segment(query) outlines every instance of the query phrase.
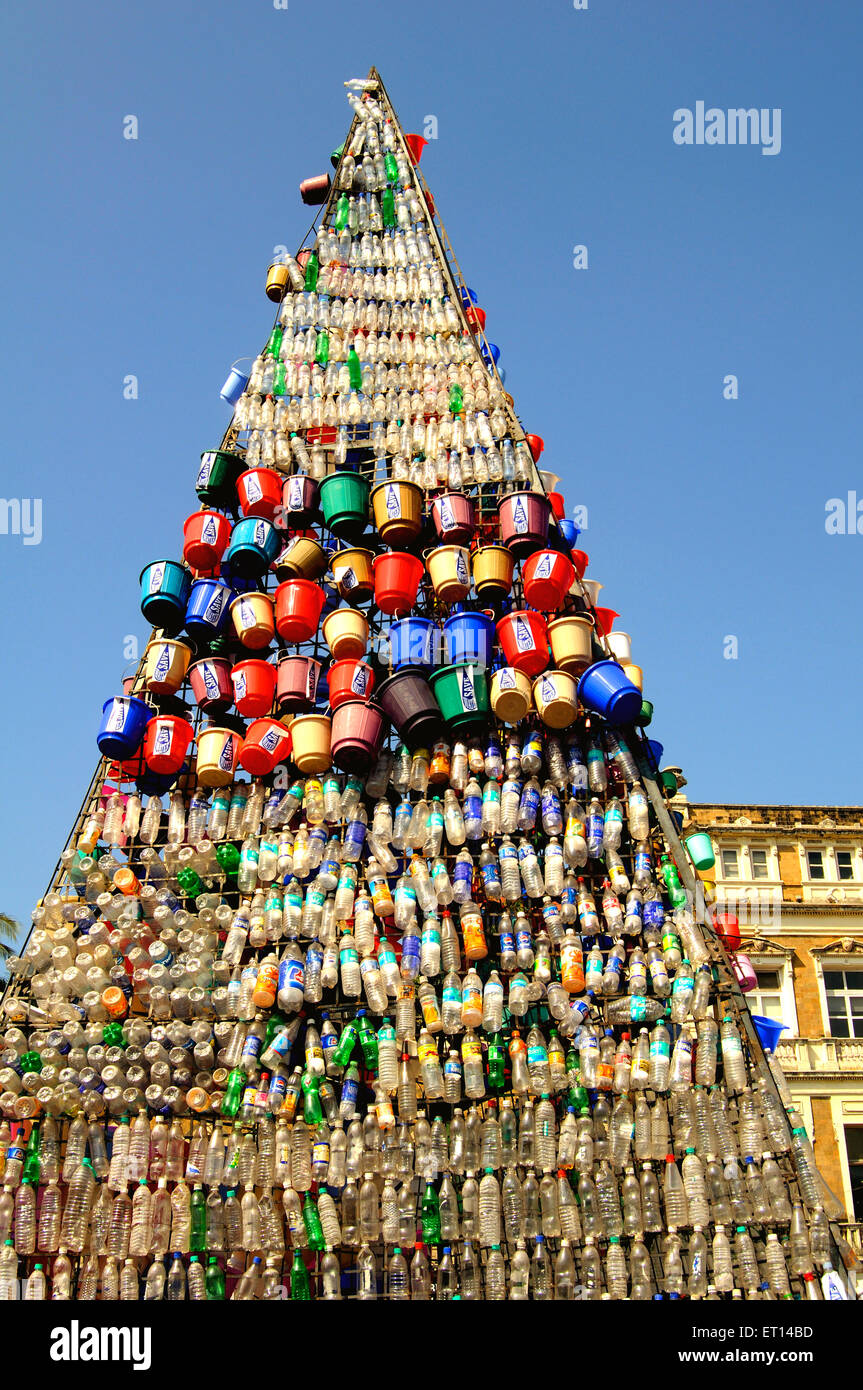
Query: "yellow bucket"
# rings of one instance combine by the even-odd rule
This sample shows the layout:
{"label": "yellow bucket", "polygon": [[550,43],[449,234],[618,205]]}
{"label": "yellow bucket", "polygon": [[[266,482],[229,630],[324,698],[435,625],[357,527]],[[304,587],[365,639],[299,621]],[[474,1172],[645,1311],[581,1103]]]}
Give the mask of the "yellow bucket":
{"label": "yellow bucket", "polygon": [[470,556],[467,547],[449,545],[436,548],[426,554],[426,564],[436,596],[444,602],[449,603],[461,601],[467,597],[471,587]]}
{"label": "yellow bucket", "polygon": [[548,670],[534,680],[533,687],[533,697],[540,717],[547,726],[554,729],[562,729],[567,727],[575,720],[577,713],[577,687],[575,678],[566,672],[558,670]]}
{"label": "yellow bucket", "polygon": [[282,553],[276,560],[275,567],[278,578],[283,581],[290,578],[305,578],[314,581],[323,576],[327,568],[327,555],[322,546],[313,538],[299,535],[290,539]]}
{"label": "yellow bucket", "polygon": [[531,683],[528,676],[512,667],[504,667],[497,671],[492,678],[490,698],[491,707],[496,716],[504,722],[513,725],[525,717],[531,706]]}
{"label": "yellow bucket", "polygon": [[289,282],[289,268],[287,264],[277,262],[270,265],[267,275],[266,286],[267,297],[272,301],[278,303],[284,298]]}
{"label": "yellow bucket", "polygon": [[552,656],[556,666],[563,671],[579,674],[592,664],[592,645],[593,625],[589,619],[578,616],[568,616],[557,619],[549,624],[548,631]]}
{"label": "yellow bucket", "polygon": [[499,597],[507,595],[511,591],[514,568],[514,556],[507,547],[495,545],[479,546],[472,556],[473,581],[477,594],[482,597]]}
{"label": "yellow bucket", "polygon": [[369,631],[368,619],[359,610],[351,608],[333,610],[324,620],[322,626],[322,634],[334,659],[361,658],[366,654]]}
{"label": "yellow bucket", "polygon": [[252,650],[261,650],[269,645],[274,635],[274,618],[272,598],[267,594],[256,592],[250,592],[237,597],[230,605],[230,617],[238,639],[243,646]]}
{"label": "yellow bucket", "polygon": [[367,602],[374,594],[373,555],[371,551],[360,548],[350,548],[336,552],[331,561],[333,578],[340,595],[351,603]]}
{"label": "yellow bucket", "polygon": [[300,772],[306,774],[315,774],[328,770],[331,765],[331,720],[329,716],[314,713],[297,716],[288,724],[292,739],[291,759]]}
{"label": "yellow bucket", "polygon": [[384,542],[393,549],[406,548],[419,535],[422,524],[424,495],[422,490],[416,483],[390,480],[379,484],[371,490],[374,525]]}
{"label": "yellow bucket", "polygon": [[182,684],[191,660],[192,652],[190,647],[184,642],[171,639],[158,639],[150,642],[145,651],[145,683],[148,690],[157,694],[175,694]]}
{"label": "yellow bucket", "polygon": [[240,735],[231,730],[211,726],[198,733],[197,741],[197,753],[196,772],[198,781],[202,786],[211,787],[227,786],[233,781],[242,740]]}
{"label": "yellow bucket", "polygon": [[632,664],[623,665],[623,670],[628,679],[640,690],[643,690],[643,670],[639,665]]}

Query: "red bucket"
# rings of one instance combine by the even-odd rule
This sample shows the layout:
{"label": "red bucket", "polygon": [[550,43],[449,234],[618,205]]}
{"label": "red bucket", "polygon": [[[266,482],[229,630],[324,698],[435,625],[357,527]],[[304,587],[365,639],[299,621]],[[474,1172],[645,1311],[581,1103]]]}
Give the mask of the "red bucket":
{"label": "red bucket", "polygon": [[235,709],[242,715],[249,718],[268,715],[272,709],[276,683],[276,672],[272,665],[261,659],[248,659],[238,663],[231,670]]}
{"label": "red bucket", "polygon": [[519,610],[508,615],[497,622],[497,632],[505,658],[505,663],[531,677],[538,675],[547,668],[549,661],[548,633],[546,621],[539,613],[528,610]]}
{"label": "red bucket", "polygon": [[281,716],[309,711],[313,707],[321,670],[322,663],[312,658],[288,654],[281,657],[279,662],[276,689],[276,697],[277,707]]}
{"label": "red bucket", "polygon": [[327,447],[331,448],[335,445],[337,434],[336,427],[328,425],[312,426],[307,430],[306,440],[309,447]]}
{"label": "red bucket", "polygon": [[347,772],[361,772],[368,769],[376,757],[380,747],[387,721],[380,708],[368,702],[354,699],[341,703],[332,716],[331,753],[333,765]]}
{"label": "red bucket", "polygon": [[428,143],[427,139],[415,133],[407,133],[405,136],[405,142],[408,148],[413,164],[419,164],[424,149]]}
{"label": "red bucket", "polygon": [[579,580],[582,579],[589,563],[589,557],[587,553],[581,550],[572,550],[570,556]]}
{"label": "red bucket", "polygon": [[183,717],[158,715],[149,721],[145,732],[143,744],[144,759],[149,769],[157,774],[172,774],[181,770],[194,736],[193,726]]}
{"label": "red bucket", "polygon": [[475,532],[474,511],[473,502],[461,492],[444,492],[434,498],[431,507],[432,518],[438,538],[443,542],[459,545],[466,545],[472,540]]}
{"label": "red bucket", "polygon": [[291,736],[289,730],[277,720],[270,718],[264,718],[253,721],[249,726],[239,752],[239,764],[254,776],[263,776],[272,772],[277,765],[289,757],[291,749]]}
{"label": "red bucket", "polygon": [[486,312],[478,306],[471,305],[467,308],[465,316],[468,324],[472,329],[484,330],[486,325]]}
{"label": "red bucket", "polygon": [[713,917],[713,924],[727,951],[733,953],[739,950],[741,943],[741,936],[738,917],[735,913],[724,910],[716,910]]}
{"label": "red bucket", "polygon": [[184,524],[184,538],[183,557],[195,571],[210,572],[216,570],[229,541],[232,527],[229,518],[211,510],[204,509],[189,515]]}
{"label": "red bucket", "polygon": [[606,636],[612,631],[615,619],[620,616],[618,612],[609,608],[601,607],[595,607],[594,610],[596,617],[596,626],[599,633]]}
{"label": "red bucket", "polygon": [[374,673],[367,663],[350,658],[334,662],[327,674],[330,707],[333,711],[347,700],[369,700],[374,683]]}
{"label": "red bucket", "polygon": [[195,699],[200,708],[205,711],[227,709],[233,703],[233,689],[231,679],[231,664],[226,658],[210,657],[198,661],[189,668],[188,676]]}
{"label": "red bucket", "polygon": [[282,506],[283,476],[274,470],[266,468],[255,468],[240,474],[237,484],[241,514],[245,517],[259,517],[274,522],[277,511]]}
{"label": "red bucket", "polygon": [[279,585],[275,592],[275,628],[285,642],[302,642],[310,639],[316,632],[325,600],[325,593],[321,586],[303,578],[291,578]]}
{"label": "red bucket", "polygon": [[544,450],[544,440],[539,435],[527,433],[525,438],[531,453],[534,463],[536,463]]}
{"label": "red bucket", "polygon": [[416,601],[420,582],[425,571],[422,561],[415,555],[405,552],[392,551],[375,557],[373,564],[375,590],[374,594],[376,606],[387,615],[404,614],[410,612]]}
{"label": "red bucket", "polygon": [[572,562],[564,555],[555,551],[543,550],[534,553],[523,564],[522,572],[524,595],[528,603],[534,608],[544,612],[557,611],[573,583],[575,571]]}
{"label": "red bucket", "polygon": [[554,516],[558,519],[564,519],[566,515],[565,506],[565,500],[562,493],[555,491],[547,492],[548,499],[551,505]]}

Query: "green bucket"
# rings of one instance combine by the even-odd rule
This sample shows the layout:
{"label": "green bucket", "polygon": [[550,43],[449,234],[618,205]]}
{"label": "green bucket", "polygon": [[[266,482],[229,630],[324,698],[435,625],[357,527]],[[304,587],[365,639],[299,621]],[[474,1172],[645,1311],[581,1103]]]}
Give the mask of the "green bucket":
{"label": "green bucket", "polygon": [[654,711],[654,707],[651,701],[645,699],[642,702],[640,714],[635,721],[637,725],[644,728],[650,725]]}
{"label": "green bucket", "polygon": [[443,667],[431,675],[429,682],[444,719],[453,729],[460,729],[485,722],[489,715],[489,689],[485,668],[473,663],[462,662]]}
{"label": "green bucket", "polygon": [[325,524],[335,535],[353,540],[362,534],[368,524],[370,483],[363,475],[354,472],[342,471],[329,475],[320,484],[319,493]]}
{"label": "green bucket", "polygon": [[706,871],[712,868],[716,862],[710,835],[706,832],[700,831],[687,836],[685,840],[686,848],[695,867],[698,871]]}
{"label": "green bucket", "polygon": [[201,464],[197,477],[195,486],[197,495],[203,505],[225,510],[235,510],[237,505],[237,478],[247,469],[244,457],[236,453],[222,450],[205,451],[201,456]]}

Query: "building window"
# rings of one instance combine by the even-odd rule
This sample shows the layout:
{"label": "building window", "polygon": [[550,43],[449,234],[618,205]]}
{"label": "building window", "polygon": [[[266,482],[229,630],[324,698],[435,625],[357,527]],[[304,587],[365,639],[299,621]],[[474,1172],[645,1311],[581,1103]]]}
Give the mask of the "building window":
{"label": "building window", "polygon": [[748,999],[752,1013],[771,1019],[776,1022],[784,1022],[781,995],[781,972],[777,969],[768,969],[756,968],[758,983],[757,988],[749,992]]}
{"label": "building window", "polygon": [[768,857],[766,849],[753,849],[750,853],[753,879],[768,879]]}
{"label": "building window", "polygon": [[863,971],[843,970],[824,970],[824,980],[830,1029],[830,1035],[839,1038],[863,1037]]}
{"label": "building window", "polygon": [[811,880],[823,880],[825,876],[822,851],[818,850],[809,850],[807,854],[809,876]]}
{"label": "building window", "polygon": [[850,880],[854,878],[852,854],[851,851],[841,850],[836,850],[837,877],[841,880]]}
{"label": "building window", "polygon": [[739,876],[738,859],[738,853],[736,849],[723,849],[721,852],[722,871],[725,878],[735,878]]}
{"label": "building window", "polygon": [[850,1179],[852,1198],[852,1208],[856,1222],[863,1222],[863,1127],[857,1126],[846,1126],[844,1132]]}

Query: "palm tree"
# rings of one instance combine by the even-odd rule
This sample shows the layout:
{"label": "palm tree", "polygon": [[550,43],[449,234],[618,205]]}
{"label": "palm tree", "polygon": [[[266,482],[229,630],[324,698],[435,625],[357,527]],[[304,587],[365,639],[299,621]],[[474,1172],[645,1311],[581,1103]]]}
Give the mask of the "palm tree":
{"label": "palm tree", "polygon": [[15,919],[4,913],[0,913],[0,979],[5,980],[6,976],[4,965],[9,956],[13,954],[14,945],[21,927]]}

